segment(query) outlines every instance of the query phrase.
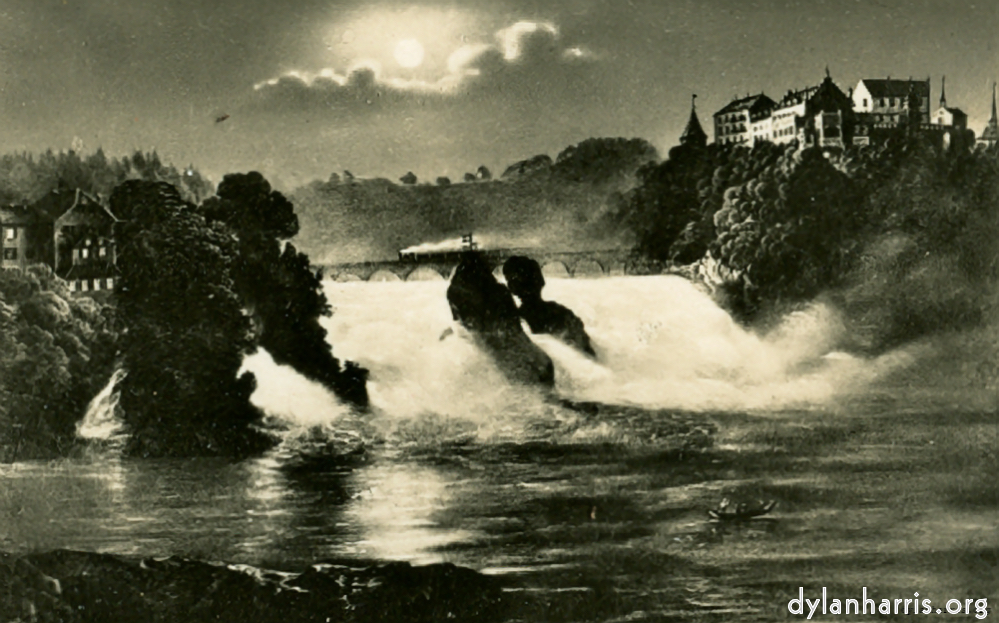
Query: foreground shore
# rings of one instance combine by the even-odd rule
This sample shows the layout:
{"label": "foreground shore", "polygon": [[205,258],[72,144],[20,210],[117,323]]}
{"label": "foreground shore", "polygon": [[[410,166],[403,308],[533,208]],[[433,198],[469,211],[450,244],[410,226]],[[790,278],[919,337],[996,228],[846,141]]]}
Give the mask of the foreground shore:
{"label": "foreground shore", "polygon": [[18,556],[0,553],[0,621],[118,622],[279,621],[283,623],[341,621],[491,621],[500,616],[501,586],[497,580],[448,563],[421,566],[401,562],[379,563],[368,565],[317,564],[297,573],[270,571],[248,566],[203,562],[174,557],[163,559],[124,557],[66,550]]}

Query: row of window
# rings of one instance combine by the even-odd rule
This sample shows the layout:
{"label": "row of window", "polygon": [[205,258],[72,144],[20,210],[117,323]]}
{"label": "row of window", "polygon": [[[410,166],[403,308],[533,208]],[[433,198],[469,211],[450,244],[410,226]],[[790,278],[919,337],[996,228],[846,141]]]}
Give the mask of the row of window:
{"label": "row of window", "polygon": [[[896,100],[899,107],[905,107],[908,98],[893,98],[878,98],[878,106],[882,108],[886,107],[886,100],[888,108],[896,106]],[[862,101],[862,108],[868,108],[868,99],[864,98]],[[915,98],[918,106],[922,106],[922,101],[920,97]]]}
{"label": "row of window", "polygon": [[719,130],[721,134],[735,134],[747,131],[744,124],[737,126],[720,126]]}
{"label": "row of window", "polygon": [[[72,256],[73,260],[84,259],[89,259],[91,256],[89,248],[84,248],[80,249],[72,249]],[[103,258],[107,256],[107,248],[102,246],[98,250],[97,257]]]}
{"label": "row of window", "polygon": [[74,280],[69,282],[70,291],[75,292],[80,292],[108,290],[109,291],[114,289],[114,279],[110,277],[106,278],[97,278],[90,280],[86,279],[82,280]]}

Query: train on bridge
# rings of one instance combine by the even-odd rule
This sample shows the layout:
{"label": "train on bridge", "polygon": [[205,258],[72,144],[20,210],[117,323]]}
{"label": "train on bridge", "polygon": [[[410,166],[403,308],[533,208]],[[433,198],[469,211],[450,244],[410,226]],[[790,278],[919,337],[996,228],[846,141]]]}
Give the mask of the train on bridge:
{"label": "train on bridge", "polygon": [[460,238],[434,243],[424,243],[399,250],[397,260],[360,262],[328,265],[320,267],[328,278],[339,281],[375,281],[449,279],[466,253],[480,253],[499,275],[502,264],[511,256],[520,255],[532,258],[539,262],[546,277],[594,277],[606,275],[643,274],[660,271],[636,265],[628,249],[613,249],[578,251],[561,251],[538,248],[482,248],[470,232]]}
{"label": "train on bridge", "polygon": [[474,239],[471,232],[458,239],[449,240],[438,243],[425,243],[405,248],[399,251],[399,263],[443,263],[460,262],[463,253],[477,252],[487,255],[491,252],[480,248],[478,244]]}

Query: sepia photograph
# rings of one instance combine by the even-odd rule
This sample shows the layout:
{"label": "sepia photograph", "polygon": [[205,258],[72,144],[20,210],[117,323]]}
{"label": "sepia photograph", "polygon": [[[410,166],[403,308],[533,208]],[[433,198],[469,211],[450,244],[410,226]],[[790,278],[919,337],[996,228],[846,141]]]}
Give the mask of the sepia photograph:
{"label": "sepia photograph", "polygon": [[999,3],[984,0],[0,0],[0,623],[587,623],[982,620],[999,617]]}

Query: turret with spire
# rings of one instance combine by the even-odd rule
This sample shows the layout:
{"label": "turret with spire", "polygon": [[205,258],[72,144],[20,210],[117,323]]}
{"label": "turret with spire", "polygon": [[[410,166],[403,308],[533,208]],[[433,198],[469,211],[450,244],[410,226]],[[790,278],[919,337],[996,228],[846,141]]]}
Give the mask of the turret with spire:
{"label": "turret with spire", "polygon": [[702,127],[696,114],[696,94],[692,94],[692,99],[690,116],[686,127],[680,138],[680,144],[683,145],[702,147],[706,146],[707,140],[707,136]]}
{"label": "turret with spire", "polygon": [[945,76],[942,76],[941,83],[941,93],[939,105],[940,108],[947,108],[945,90]]}
{"label": "turret with spire", "polygon": [[997,118],[996,87],[995,81],[993,87],[993,93],[991,115],[990,119],[977,142],[979,146],[993,147],[999,144],[999,118]]}

